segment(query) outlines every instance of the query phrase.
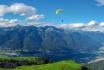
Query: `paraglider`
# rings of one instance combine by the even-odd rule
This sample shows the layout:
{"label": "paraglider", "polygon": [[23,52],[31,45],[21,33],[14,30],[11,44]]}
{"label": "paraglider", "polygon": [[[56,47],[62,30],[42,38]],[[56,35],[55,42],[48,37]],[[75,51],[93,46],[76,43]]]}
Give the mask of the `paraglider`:
{"label": "paraglider", "polygon": [[[56,15],[58,15],[62,16],[59,14],[63,14],[64,13],[64,9],[57,9],[56,11]],[[61,22],[64,22],[63,18],[62,20],[61,18]]]}
{"label": "paraglider", "polygon": [[60,13],[64,13],[64,9],[57,9],[56,11],[56,15],[58,15]]}

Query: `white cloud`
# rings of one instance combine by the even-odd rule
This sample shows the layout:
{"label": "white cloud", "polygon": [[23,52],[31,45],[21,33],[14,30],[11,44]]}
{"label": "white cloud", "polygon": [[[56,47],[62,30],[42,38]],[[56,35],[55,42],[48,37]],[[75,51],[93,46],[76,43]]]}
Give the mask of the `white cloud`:
{"label": "white cloud", "polygon": [[[104,32],[104,22],[97,23],[97,22],[93,20],[88,23],[78,23],[68,24],[64,24],[56,25],[56,27],[60,28],[69,29],[73,28],[76,29],[80,29],[84,31],[95,31]],[[55,26],[55,25],[54,24],[54,26]]]}
{"label": "white cloud", "polygon": [[95,0],[98,2],[98,6],[100,6],[104,5],[104,0]]}
{"label": "white cloud", "polygon": [[96,25],[97,22],[93,20],[89,22],[88,25],[89,26],[96,26],[97,24]]}
{"label": "white cloud", "polygon": [[64,24],[58,24],[52,23],[46,22],[48,23],[44,22],[39,22],[35,21],[27,22],[27,24],[25,25],[26,24],[22,24],[24,23],[17,19],[6,19],[0,18],[0,28],[1,26],[4,27],[8,27],[18,25],[18,24],[27,26],[29,25],[38,26],[53,26],[58,28],[69,29],[73,28],[76,29],[80,29],[86,31],[97,31],[104,32],[104,22],[102,22],[98,24],[96,24],[94,20],[93,20],[88,23],[78,23]]}
{"label": "white cloud", "polygon": [[8,21],[11,23],[19,23],[19,20],[17,19],[12,19]]}
{"label": "white cloud", "polygon": [[104,27],[104,22],[102,22],[98,25]]}
{"label": "white cloud", "polygon": [[4,15],[7,11],[7,6],[5,5],[0,5],[0,16],[4,16]]}
{"label": "white cloud", "polygon": [[61,24],[60,27],[65,28],[87,28],[85,27],[89,28],[87,27],[92,28],[99,25],[98,23],[97,25],[97,22],[93,20],[92,20],[88,23],[78,23],[66,24]]}
{"label": "white cloud", "polygon": [[64,28],[81,28],[85,26],[84,23],[75,23],[71,24],[63,24],[59,25],[59,27]]}
{"label": "white cloud", "polygon": [[13,26],[17,25],[19,22],[20,21],[16,19],[12,19],[12,20],[0,18],[0,26],[4,27]]}
{"label": "white cloud", "polygon": [[104,25],[104,22],[98,23],[95,21],[93,20],[88,23],[74,23],[60,24],[55,23],[43,22],[34,22],[34,21],[30,23],[29,24],[29,25],[40,26],[53,26],[59,28],[67,29],[71,29],[71,28],[84,30],[89,31],[99,31],[104,32],[104,27],[103,29]]}
{"label": "white cloud", "polygon": [[29,20],[35,20],[33,19],[38,20],[44,18],[44,15],[33,15],[27,18]]}
{"label": "white cloud", "polygon": [[22,3],[16,3],[14,4],[9,7],[11,13],[12,12],[16,14],[19,14],[23,16],[30,16],[35,15],[36,11],[36,9],[34,7],[26,5]]}
{"label": "white cloud", "polygon": [[21,16],[25,16],[27,18],[25,19],[32,20],[30,19],[34,20],[37,20],[38,18],[38,20],[42,18],[43,18],[44,15],[38,14],[37,13],[37,12],[36,8],[35,8],[31,6],[26,5],[22,3],[16,3],[9,6],[5,5],[0,5],[0,16],[4,16],[5,14],[10,13],[17,14]]}

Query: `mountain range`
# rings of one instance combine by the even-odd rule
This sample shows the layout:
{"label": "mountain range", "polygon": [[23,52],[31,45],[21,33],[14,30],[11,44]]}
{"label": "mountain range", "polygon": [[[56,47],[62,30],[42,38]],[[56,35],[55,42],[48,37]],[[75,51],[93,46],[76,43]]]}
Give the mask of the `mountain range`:
{"label": "mountain range", "polygon": [[90,31],[78,29],[70,29],[58,28],[51,26],[35,27],[37,26],[26,26],[16,25],[18,26],[8,27],[0,27],[0,54],[11,56],[15,55],[16,56],[38,56],[45,57],[49,59],[55,60],[70,59],[77,60],[75,61],[82,62],[86,62],[90,61],[94,59],[100,54],[100,50],[99,49],[103,47],[104,39],[104,32],[94,31]]}

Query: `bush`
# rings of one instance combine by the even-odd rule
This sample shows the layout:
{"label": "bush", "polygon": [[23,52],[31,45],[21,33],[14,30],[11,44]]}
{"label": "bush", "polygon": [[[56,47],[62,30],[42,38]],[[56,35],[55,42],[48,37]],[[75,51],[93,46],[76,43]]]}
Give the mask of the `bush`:
{"label": "bush", "polygon": [[0,68],[14,68],[18,66],[29,65],[37,65],[46,64],[50,62],[49,60],[40,58],[32,57],[19,57],[15,58],[0,58]]}

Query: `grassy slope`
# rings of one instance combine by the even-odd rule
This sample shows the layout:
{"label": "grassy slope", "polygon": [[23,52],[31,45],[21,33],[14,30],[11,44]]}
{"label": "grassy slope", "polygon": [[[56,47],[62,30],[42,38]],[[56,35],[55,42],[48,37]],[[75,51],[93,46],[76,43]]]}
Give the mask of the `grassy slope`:
{"label": "grassy slope", "polygon": [[[70,60],[66,60],[64,61],[56,62],[47,64],[39,65],[23,66],[21,66],[14,69],[3,69],[1,68],[0,70],[76,70],[80,68],[81,66],[81,64],[77,64],[76,62]],[[20,58],[15,58],[15,60],[21,60],[25,59],[30,61],[35,59],[33,58],[35,57],[26,57],[28,58],[24,57],[26,58],[22,57],[18,57]],[[37,59],[39,58],[34,58]],[[9,59],[8,57],[7,59]]]}
{"label": "grassy slope", "polygon": [[81,67],[81,65],[76,63],[73,61],[59,61],[61,62],[57,62],[48,64],[39,65],[25,66],[21,66],[14,69],[0,69],[1,70],[75,70]]}

